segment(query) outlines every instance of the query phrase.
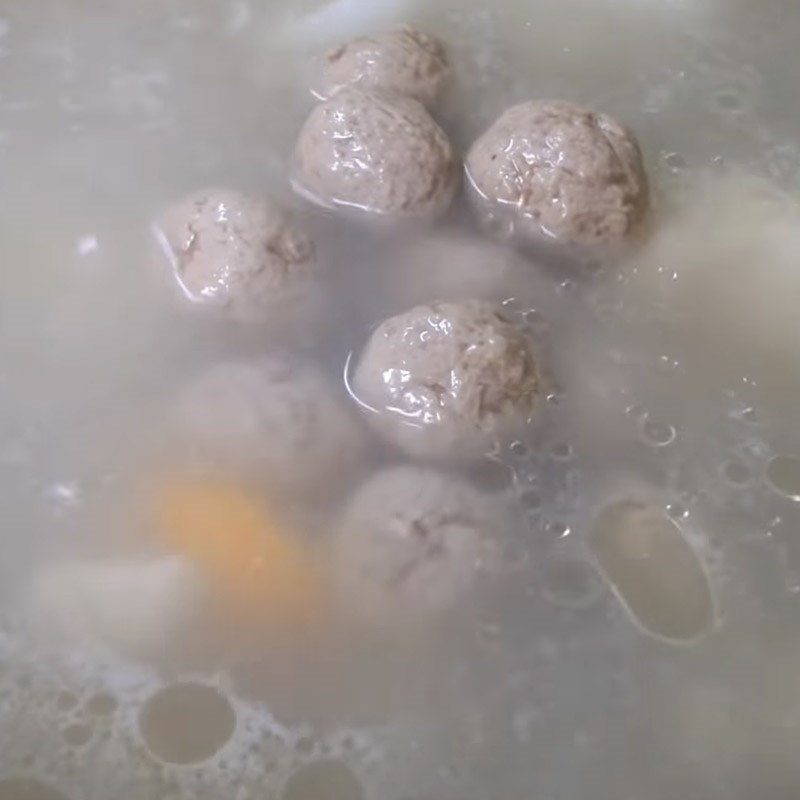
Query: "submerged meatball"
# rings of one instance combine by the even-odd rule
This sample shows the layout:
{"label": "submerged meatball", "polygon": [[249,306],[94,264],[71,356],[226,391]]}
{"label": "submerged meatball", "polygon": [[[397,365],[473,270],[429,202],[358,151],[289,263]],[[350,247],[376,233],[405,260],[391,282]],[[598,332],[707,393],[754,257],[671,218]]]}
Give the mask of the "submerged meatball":
{"label": "submerged meatball", "polygon": [[542,383],[536,359],[528,339],[491,302],[471,301],[422,305],[387,320],[376,329],[361,356],[355,375],[355,388],[361,402],[375,411],[370,416],[380,433],[414,456],[476,458],[491,451],[496,443],[514,434],[530,420],[542,398]]}
{"label": "submerged meatball", "polygon": [[504,508],[468,484],[430,469],[400,467],[385,470],[367,481],[352,497],[341,519],[335,544],[334,562],[339,591],[345,605],[365,621],[383,627],[428,621],[454,607],[472,588],[481,567],[493,560],[492,538],[505,525]]}
{"label": "submerged meatball", "polygon": [[355,85],[364,89],[378,89],[410,96],[430,107],[436,100],[449,75],[449,65],[445,48],[439,40],[407,25],[401,25],[391,30],[371,36],[358,37],[327,53],[323,61],[320,87],[313,93],[324,101],[344,86]]}
{"label": "submerged meatball", "polygon": [[314,247],[308,236],[296,227],[284,212],[268,200],[252,198],[234,191],[212,190],[191,195],[168,210],[157,227],[159,238],[182,294],[191,302],[221,309],[233,318],[244,321],[264,321],[281,309],[307,298],[315,271]]}
{"label": "submerged meatball", "polygon": [[410,98],[346,88],[314,109],[299,134],[294,157],[294,185],[299,192],[324,205],[341,206],[394,218],[436,218],[447,210],[456,191],[458,176],[455,156],[449,139],[420,103]]}
{"label": "submerged meatball", "polygon": [[185,390],[178,399],[175,417],[176,425],[200,451],[225,465],[252,471],[273,489],[290,492],[326,488],[348,472],[362,453],[363,440],[360,429],[348,408],[334,396],[332,386],[313,368],[294,364],[284,357],[273,355],[250,361],[224,362],[212,367]]}
{"label": "submerged meatball", "polygon": [[648,190],[639,147],[633,134],[609,116],[595,113],[566,102],[530,101],[510,108],[474,143],[467,156],[466,169],[473,202],[479,214],[486,219],[495,218],[523,236],[543,236],[575,245],[617,244],[626,239],[645,215],[648,205]]}

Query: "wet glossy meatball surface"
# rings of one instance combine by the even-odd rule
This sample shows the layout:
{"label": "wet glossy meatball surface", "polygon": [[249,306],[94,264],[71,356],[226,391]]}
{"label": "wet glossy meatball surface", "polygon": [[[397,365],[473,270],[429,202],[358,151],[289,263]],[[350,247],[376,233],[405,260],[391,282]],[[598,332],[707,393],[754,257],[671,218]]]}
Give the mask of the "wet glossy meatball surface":
{"label": "wet glossy meatball surface", "polygon": [[633,235],[648,209],[648,189],[639,146],[632,133],[608,115],[600,114],[570,103],[558,101],[528,101],[506,110],[471,147],[466,160],[466,173],[472,203],[480,219],[524,237],[542,237],[580,246],[619,244]]}
{"label": "wet glossy meatball surface", "polygon": [[501,442],[520,429],[532,418],[543,400],[541,371],[530,341],[491,301],[470,300],[419,306],[385,321],[376,329],[362,353],[355,375],[355,388],[362,402],[373,409],[366,416],[382,435],[412,455],[430,458],[476,458],[489,453]]}
{"label": "wet glossy meatball surface", "polygon": [[183,297],[191,303],[220,310],[233,319],[250,322],[266,321],[277,310],[306,296],[316,271],[315,249],[309,236],[280,208],[269,199],[255,198],[232,190],[212,189],[190,195],[167,210],[155,228],[175,281]]}
{"label": "wet glossy meatball surface", "polygon": [[411,98],[346,88],[313,109],[300,132],[295,149],[293,180],[296,189],[306,197],[322,205],[396,219],[433,219],[442,215],[450,206],[459,181],[456,157],[448,137],[419,102]]}
{"label": "wet glossy meatball surface", "polygon": [[387,31],[355,38],[328,52],[323,58],[319,84],[312,92],[325,101],[343,87],[348,86],[394,92],[414,98],[430,108],[436,101],[449,77],[450,69],[445,47],[438,39],[408,25],[401,25]]}

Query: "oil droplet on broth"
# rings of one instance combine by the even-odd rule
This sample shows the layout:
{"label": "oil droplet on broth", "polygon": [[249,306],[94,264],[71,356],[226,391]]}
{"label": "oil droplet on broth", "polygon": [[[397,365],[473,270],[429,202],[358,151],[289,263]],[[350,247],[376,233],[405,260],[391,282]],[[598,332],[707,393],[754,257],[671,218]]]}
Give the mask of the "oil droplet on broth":
{"label": "oil droplet on broth", "polygon": [[62,731],[62,737],[65,743],[72,747],[81,747],[87,744],[91,739],[93,735],[93,728],[89,725],[85,723],[75,723],[65,727]]}
{"label": "oil droplet on broth", "polygon": [[281,800],[364,800],[364,792],[360,782],[351,769],[343,762],[332,760],[323,760],[310,763],[300,768],[289,778],[284,787]]}
{"label": "oil droplet on broth", "polygon": [[9,778],[0,781],[0,800],[65,800],[65,796],[49,785],[30,778]]}
{"label": "oil droplet on broth", "polygon": [[688,509],[679,503],[670,503],[666,508],[667,513],[673,520],[680,520],[688,518],[690,513]]}
{"label": "oil droplet on broth", "polygon": [[671,424],[650,418],[646,413],[640,420],[640,433],[642,438],[646,443],[656,447],[664,447],[671,444],[676,439],[676,430]]}
{"label": "oil droplet on broth", "polygon": [[150,752],[161,761],[176,764],[189,764],[205,761],[217,753],[233,734],[236,721],[235,713],[228,699],[214,687],[193,683],[184,683],[170,686],[158,691],[147,701],[140,714],[139,722],[140,732]]}
{"label": "oil droplet on broth", "polygon": [[674,152],[668,152],[663,155],[664,162],[672,172],[678,172],[688,167],[686,159],[681,154]]}
{"label": "oil droplet on broth", "polygon": [[62,712],[68,712],[78,706],[79,699],[73,692],[65,691],[60,692],[56,699],[57,709]]}
{"label": "oil droplet on broth", "polygon": [[467,471],[467,476],[473,481],[485,487],[487,491],[504,491],[514,484],[516,475],[514,467],[502,461],[487,457],[482,460]]}
{"label": "oil droplet on broth", "polygon": [[515,441],[510,444],[509,449],[513,457],[522,458],[528,454],[528,447],[524,442],[520,441]]}
{"label": "oil droplet on broth", "polygon": [[602,573],[628,611],[643,629],[656,636],[679,641],[695,639],[710,630],[713,618],[713,605],[709,581],[701,560],[685,539],[676,523],[657,508],[638,501],[626,500],[610,505],[598,515],[591,530],[590,545]]}
{"label": "oil droplet on broth", "polygon": [[723,467],[723,474],[726,480],[733,485],[740,486],[747,484],[751,476],[749,468],[741,462],[733,459],[725,463]]}
{"label": "oil droplet on broth", "polygon": [[550,452],[553,457],[559,460],[568,460],[572,455],[572,446],[564,442],[560,442],[553,445]]}
{"label": "oil droplet on broth", "polygon": [[114,714],[118,706],[118,702],[114,696],[106,692],[98,692],[87,700],[85,705],[85,709],[87,713],[93,716],[106,717]]}
{"label": "oil droplet on broth", "polygon": [[766,474],[770,486],[778,493],[795,501],[800,501],[800,458],[788,456],[774,456],[767,465]]}
{"label": "oil droplet on broth", "polygon": [[520,501],[523,508],[530,512],[534,512],[540,509],[542,504],[542,499],[540,494],[534,490],[528,489],[523,492],[520,496]]}
{"label": "oil droplet on broth", "polygon": [[722,91],[716,96],[715,100],[718,107],[726,111],[739,111],[742,107],[742,100],[735,90]]}

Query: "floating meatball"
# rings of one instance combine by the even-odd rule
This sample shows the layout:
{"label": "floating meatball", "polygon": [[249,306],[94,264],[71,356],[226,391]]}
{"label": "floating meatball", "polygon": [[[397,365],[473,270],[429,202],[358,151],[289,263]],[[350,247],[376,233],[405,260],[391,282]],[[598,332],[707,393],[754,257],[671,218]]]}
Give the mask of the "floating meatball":
{"label": "floating meatball", "polygon": [[633,234],[648,209],[648,188],[639,147],[633,134],[609,116],[595,113],[567,102],[529,101],[510,108],[473,144],[466,159],[466,171],[474,207],[485,222],[494,222],[524,237],[543,237],[578,246],[611,245],[621,243]]}
{"label": "floating meatball", "polygon": [[514,435],[532,419],[543,398],[542,378],[530,341],[493,303],[476,300],[419,306],[383,322],[374,332],[362,354],[355,375],[355,391],[363,405],[373,410],[371,416],[378,431],[413,456],[437,458],[477,458],[491,452],[497,444]]}
{"label": "floating meatball", "polygon": [[158,237],[183,296],[193,303],[220,309],[234,319],[250,322],[262,322],[308,299],[315,272],[314,247],[309,237],[292,222],[288,215],[268,200],[252,198],[234,191],[212,190],[191,195],[168,210],[157,228]]}
{"label": "floating meatball", "polygon": [[178,400],[175,417],[176,425],[201,452],[226,466],[252,472],[277,491],[290,492],[327,488],[359,460],[363,444],[361,432],[346,404],[340,403],[331,384],[313,368],[294,364],[282,356],[272,355],[257,360],[224,362],[212,367],[185,390]]}
{"label": "floating meatball", "polygon": [[411,98],[349,88],[336,93],[333,98],[315,107],[299,134],[294,157],[294,186],[301,194],[322,205],[346,208],[394,219],[431,219],[442,215],[451,204],[459,179],[456,158],[449,139],[420,103]]}
{"label": "floating meatball", "polygon": [[437,39],[407,25],[401,25],[391,30],[374,35],[358,37],[327,53],[323,60],[320,86],[312,92],[321,99],[326,100],[343,87],[353,85],[363,89],[378,89],[413,97],[429,107],[436,101],[450,73],[447,55],[443,44]]}
{"label": "floating meatball", "polygon": [[385,470],[369,480],[357,490],[345,510],[337,534],[334,559],[339,591],[345,606],[369,625],[407,627],[430,621],[450,610],[466,596],[473,587],[482,567],[491,566],[494,556],[493,536],[504,527],[504,511],[499,504],[462,481],[429,469],[400,467]]}

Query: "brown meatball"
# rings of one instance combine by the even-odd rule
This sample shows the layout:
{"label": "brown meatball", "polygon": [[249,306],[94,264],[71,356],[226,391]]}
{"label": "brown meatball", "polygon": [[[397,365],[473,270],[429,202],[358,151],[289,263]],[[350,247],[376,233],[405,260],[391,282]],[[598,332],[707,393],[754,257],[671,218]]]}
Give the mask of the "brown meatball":
{"label": "brown meatball", "polygon": [[464,602],[477,582],[482,569],[493,566],[497,541],[502,539],[509,524],[509,516],[502,504],[456,478],[425,468],[402,466],[379,471],[355,492],[345,508],[334,539],[333,558],[336,584],[345,607],[362,621],[385,631],[431,623]]}
{"label": "brown meatball", "polygon": [[320,372],[296,358],[278,353],[254,359],[226,361],[215,364],[188,384],[178,397],[174,411],[175,426],[193,446],[194,451],[228,470],[244,468],[247,473],[258,475],[273,489],[283,493],[319,492],[352,472],[363,453],[364,442],[357,419],[352,416],[350,407],[339,402],[334,389]]}
{"label": "brown meatball", "polygon": [[307,296],[316,270],[313,244],[307,235],[296,226],[283,211],[268,200],[252,198],[231,190],[212,190],[193,194],[167,210],[156,229],[176,282],[184,297],[195,304],[221,309],[232,318],[243,321],[264,321],[278,309]]}
{"label": "brown meatball", "polygon": [[444,45],[437,39],[407,25],[401,25],[391,30],[371,36],[358,37],[327,53],[323,60],[319,87],[312,90],[317,97],[325,101],[341,88],[351,85],[364,89],[377,89],[413,97],[429,107],[436,101],[451,72]]}
{"label": "brown meatball", "polygon": [[371,411],[368,416],[379,433],[415,457],[476,459],[491,452],[497,444],[519,433],[537,411],[544,397],[538,363],[528,339],[493,303],[476,300],[458,302],[423,305],[384,321],[375,331],[361,355],[354,381],[357,396]]}
{"label": "brown meatball", "polygon": [[314,109],[299,134],[294,157],[294,186],[300,193],[323,205],[348,208],[392,218],[434,218],[443,214],[451,203],[459,181],[455,154],[447,136],[418,101],[411,98],[353,89],[344,89]]}
{"label": "brown meatball", "polygon": [[645,215],[648,205],[648,190],[639,147],[634,135],[609,116],[595,113],[570,103],[549,101],[529,101],[510,108],[473,144],[466,159],[466,171],[474,207],[484,220],[496,220],[523,236],[545,237],[575,245],[617,244],[628,238]]}

